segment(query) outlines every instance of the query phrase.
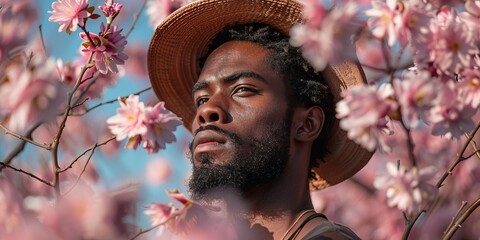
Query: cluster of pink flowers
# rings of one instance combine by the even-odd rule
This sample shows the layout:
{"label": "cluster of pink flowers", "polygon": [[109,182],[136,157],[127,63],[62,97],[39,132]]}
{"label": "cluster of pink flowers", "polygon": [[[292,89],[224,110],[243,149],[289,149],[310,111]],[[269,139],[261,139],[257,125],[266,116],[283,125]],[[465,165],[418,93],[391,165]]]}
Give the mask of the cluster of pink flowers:
{"label": "cluster of pink flowers", "polygon": [[396,166],[393,162],[388,162],[386,166],[387,173],[375,179],[374,186],[378,189],[385,189],[388,200],[388,206],[395,206],[399,209],[406,212],[411,215],[426,207],[427,204],[434,199],[437,193],[437,189],[432,185],[427,182],[435,176],[437,169],[432,166],[421,169],[415,167],[408,169],[401,165]]}
{"label": "cluster of pink flowers", "polygon": [[182,124],[181,120],[174,114],[165,108],[163,102],[161,102],[152,107],[150,106],[145,106],[144,103],[139,101],[139,96],[135,95],[130,95],[126,100],[119,99],[120,107],[117,111],[117,115],[110,117],[107,122],[111,131],[116,137],[118,141],[128,138],[127,148],[131,148],[136,149],[141,142],[143,141],[142,147],[147,149],[148,153],[155,153],[165,148],[167,143],[171,143],[177,140],[173,133],[178,126]]}
{"label": "cluster of pink flowers", "polygon": [[93,54],[92,59],[95,63],[95,66],[98,71],[103,74],[107,74],[109,71],[114,73],[118,73],[117,65],[123,65],[127,59],[127,55],[123,52],[125,47],[127,43],[125,36],[121,35],[121,31],[124,29],[120,29],[116,26],[110,26],[108,29],[102,22],[101,29],[101,33],[97,35],[98,34],[80,32],[80,37],[84,40],[82,52],[89,54]]}
{"label": "cluster of pink flowers", "polygon": [[328,63],[338,63],[355,57],[355,52],[354,45],[350,36],[358,31],[359,27],[355,22],[357,17],[358,5],[353,1],[348,1],[345,3],[341,3],[333,9],[328,10],[316,0],[306,1],[305,12],[307,20],[306,24],[298,24],[291,29],[291,34],[290,43],[294,46],[302,48],[302,52],[304,56],[312,65],[315,69],[320,71],[324,69]]}
{"label": "cluster of pink flowers", "polygon": [[396,111],[398,105],[392,100],[393,90],[391,84],[382,84],[378,89],[373,86],[358,86],[348,89],[343,93],[344,97],[337,105],[336,109],[337,113],[336,117],[341,118],[340,127],[348,132],[348,137],[352,139],[367,149],[372,151],[378,148],[387,151],[391,148],[384,142],[384,135],[393,134],[393,130],[389,125],[390,119],[389,115]]}

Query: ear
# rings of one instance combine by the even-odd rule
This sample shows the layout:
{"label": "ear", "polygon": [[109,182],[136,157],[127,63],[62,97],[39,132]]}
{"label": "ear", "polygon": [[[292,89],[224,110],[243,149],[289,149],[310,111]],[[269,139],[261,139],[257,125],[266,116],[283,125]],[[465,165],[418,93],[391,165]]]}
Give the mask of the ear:
{"label": "ear", "polygon": [[298,114],[296,118],[293,119],[297,120],[295,125],[296,129],[294,129],[295,139],[303,142],[314,141],[319,135],[322,129],[324,122],[325,116],[322,108],[318,106],[313,106],[308,108],[299,108],[297,114]]}

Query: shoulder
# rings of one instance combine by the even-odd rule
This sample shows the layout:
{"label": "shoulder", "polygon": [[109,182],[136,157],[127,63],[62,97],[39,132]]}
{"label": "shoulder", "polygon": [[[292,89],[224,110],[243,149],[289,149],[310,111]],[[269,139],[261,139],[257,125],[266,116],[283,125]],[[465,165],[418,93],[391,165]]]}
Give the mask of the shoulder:
{"label": "shoulder", "polygon": [[319,224],[318,224],[305,235],[302,239],[305,240],[358,240],[360,239],[352,230],[347,227],[337,223],[329,221],[325,221]]}

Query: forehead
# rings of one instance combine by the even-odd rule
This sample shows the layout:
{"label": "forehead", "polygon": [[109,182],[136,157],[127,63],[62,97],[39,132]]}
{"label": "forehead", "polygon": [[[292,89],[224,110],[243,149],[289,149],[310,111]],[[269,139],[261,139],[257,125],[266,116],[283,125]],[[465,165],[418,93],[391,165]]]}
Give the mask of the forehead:
{"label": "forehead", "polygon": [[197,82],[208,82],[217,79],[223,78],[235,72],[252,72],[272,81],[279,82],[283,79],[282,75],[271,67],[268,61],[270,54],[270,50],[258,44],[247,41],[230,41],[221,45],[210,54],[206,60]]}

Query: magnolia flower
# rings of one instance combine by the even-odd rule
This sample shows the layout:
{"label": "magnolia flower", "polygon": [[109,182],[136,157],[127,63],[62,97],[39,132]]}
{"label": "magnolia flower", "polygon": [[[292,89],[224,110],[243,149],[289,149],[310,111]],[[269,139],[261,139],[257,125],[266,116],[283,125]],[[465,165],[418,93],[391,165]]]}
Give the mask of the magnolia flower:
{"label": "magnolia flower", "polygon": [[87,10],[88,6],[88,0],[58,0],[57,2],[53,2],[52,5],[53,11],[48,11],[48,13],[52,14],[48,20],[51,22],[55,22],[60,23],[59,32],[66,30],[69,35],[72,32],[76,31],[78,26],[84,27],[85,19],[91,16],[91,13]]}
{"label": "magnolia flower", "polygon": [[406,71],[402,77],[402,79],[395,79],[394,82],[395,91],[398,98],[398,101],[401,107],[401,111],[403,119],[406,125],[410,127],[417,127],[421,120],[426,121],[434,102],[437,98],[438,94],[441,90],[442,83],[436,79],[431,77],[429,72],[425,71]]}
{"label": "magnolia flower", "polygon": [[164,231],[166,222],[172,215],[176,210],[176,208],[171,205],[167,205],[154,202],[154,203],[151,204],[145,207],[146,208],[144,212],[146,215],[150,217],[151,225],[154,226],[160,225],[157,229],[157,235],[161,235]]}
{"label": "magnolia flower", "polygon": [[375,179],[374,184],[375,188],[380,189],[385,189],[388,201],[388,206],[393,207],[395,206],[399,209],[408,213],[413,213],[425,207],[427,203],[433,199],[437,193],[437,189],[432,185],[426,182],[434,177],[437,170],[432,166],[421,169],[415,167],[408,169],[401,165],[397,167],[393,162],[388,162],[386,166],[387,173],[379,176]]}
{"label": "magnolia flower", "polygon": [[15,65],[11,65],[6,72],[6,80],[0,86],[0,96],[2,96],[2,101],[0,101],[0,113],[9,117],[9,126],[13,131],[26,129],[28,125],[37,122],[51,122],[60,113],[62,105],[66,98],[66,91],[60,81],[58,80],[55,61],[51,58],[46,61],[39,59],[32,60],[31,67],[27,68],[23,63]]}
{"label": "magnolia flower", "polygon": [[340,127],[348,132],[348,137],[372,152],[377,147],[388,152],[390,146],[386,145],[381,135],[394,133],[387,125],[388,121],[388,115],[396,110],[397,104],[390,100],[393,95],[393,90],[390,84],[382,84],[378,90],[373,86],[356,86],[348,89],[343,92],[344,98],[336,104],[336,109],[337,113],[336,117],[340,119]]}
{"label": "magnolia flower", "polygon": [[[311,9],[306,12],[307,23],[295,25],[290,32],[290,45],[297,47],[301,47],[303,56],[310,62],[315,69],[321,71],[330,63],[338,63],[350,59],[356,58],[354,45],[351,38],[358,30],[358,26],[353,23],[357,14],[358,6],[355,2],[351,1],[344,4],[338,5],[325,14],[325,8],[314,1],[309,1],[304,9]],[[318,14],[313,14],[312,11],[318,11]]]}
{"label": "magnolia flower", "polygon": [[95,63],[95,65],[98,71],[103,74],[107,74],[109,71],[115,73],[119,73],[117,65],[123,65],[128,57],[123,51],[127,42],[125,37],[120,34],[123,29],[118,30],[116,26],[111,26],[108,30],[102,22],[101,27],[101,32],[99,35],[91,33],[88,33],[93,42],[90,42],[89,38],[85,32],[80,33],[80,37],[85,41],[82,45],[84,46],[83,52],[87,54],[93,53],[92,59]]}
{"label": "magnolia flower", "polygon": [[391,47],[397,39],[397,32],[398,24],[401,24],[401,15],[404,7],[401,3],[396,0],[387,0],[385,2],[378,0],[372,0],[372,8],[365,11],[365,14],[370,17],[367,22],[368,26],[375,37],[383,39],[386,36],[388,36],[388,43]]}

